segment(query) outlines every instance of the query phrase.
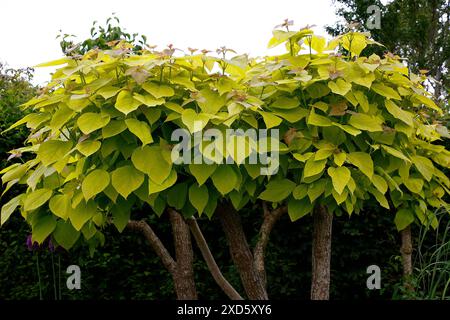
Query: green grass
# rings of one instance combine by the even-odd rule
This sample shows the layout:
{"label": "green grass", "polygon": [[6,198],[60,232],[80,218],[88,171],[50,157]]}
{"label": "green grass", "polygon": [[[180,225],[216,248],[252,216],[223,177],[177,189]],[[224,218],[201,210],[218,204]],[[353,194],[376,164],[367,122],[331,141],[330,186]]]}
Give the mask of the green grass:
{"label": "green grass", "polygon": [[449,210],[448,206],[438,210],[436,214],[439,220],[439,226],[435,230],[429,227],[421,227],[418,240],[417,251],[415,261],[414,281],[416,285],[418,298],[422,299],[443,300],[450,300],[450,227]]}

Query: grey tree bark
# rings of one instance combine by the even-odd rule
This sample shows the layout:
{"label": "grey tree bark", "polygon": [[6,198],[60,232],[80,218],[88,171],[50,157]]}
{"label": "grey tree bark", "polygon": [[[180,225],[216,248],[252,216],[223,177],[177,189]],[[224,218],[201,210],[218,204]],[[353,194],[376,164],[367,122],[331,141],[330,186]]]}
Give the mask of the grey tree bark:
{"label": "grey tree bark", "polygon": [[246,238],[242,225],[240,217],[234,208],[228,204],[223,204],[217,208],[216,212],[220,220],[228,242],[232,259],[237,268],[246,293],[249,299],[256,300],[267,300],[268,296],[263,279],[260,278],[259,274],[254,267],[254,259]]}
{"label": "grey tree bark", "polygon": [[181,216],[176,212],[169,212],[171,222],[174,236],[174,241],[176,260],[174,260],[169,252],[148,223],[143,220],[139,221],[132,220],[128,222],[127,227],[133,231],[139,232],[145,237],[149,244],[161,260],[164,266],[171,274],[174,284],[175,292],[178,300],[192,300],[197,299],[197,295],[194,278],[193,269],[193,255],[190,237],[189,228],[186,224]]}
{"label": "grey tree bark", "polygon": [[410,279],[413,272],[412,257],[413,246],[412,243],[412,237],[411,226],[409,225],[404,229],[400,231],[401,239],[401,246],[400,250],[402,258],[403,271],[404,279],[404,285],[406,289],[410,291],[414,291],[414,287]]}
{"label": "grey tree bark", "polygon": [[313,224],[312,259],[312,275],[311,296],[311,300],[328,300],[329,298],[331,259],[331,250],[332,228],[333,215],[329,213],[326,207],[322,205],[318,205],[313,212]]}

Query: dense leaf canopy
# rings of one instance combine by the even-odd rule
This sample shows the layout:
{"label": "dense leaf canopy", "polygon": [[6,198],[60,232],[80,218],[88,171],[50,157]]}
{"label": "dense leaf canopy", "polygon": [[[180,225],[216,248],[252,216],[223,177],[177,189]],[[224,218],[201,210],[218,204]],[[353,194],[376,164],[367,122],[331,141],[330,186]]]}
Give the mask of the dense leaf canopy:
{"label": "dense leaf canopy", "polygon": [[[162,51],[146,50],[137,53],[124,41],[109,43],[110,49],[92,49],[83,55],[66,57],[39,66],[60,66],[41,94],[23,105],[33,111],[10,128],[25,124],[32,131],[20,153],[32,153],[32,159],[24,163],[15,163],[2,171],[2,181],[7,190],[17,183],[27,185],[27,190],[3,206],[0,219],[3,224],[17,207],[32,227],[34,240],[40,242],[50,236],[63,247],[70,248],[82,236],[92,247],[104,242],[102,227],[111,222],[122,232],[134,209],[148,205],[160,216],[168,205],[188,216],[199,214],[213,215],[218,202],[229,200],[237,210],[261,198],[275,206],[287,204],[290,217],[293,221],[311,212],[318,202],[336,214],[360,212],[366,201],[376,201],[385,208],[396,212],[395,222],[399,231],[413,222],[438,224],[432,209],[445,205],[443,198],[450,188],[449,178],[440,170],[450,167],[450,152],[434,142],[449,134],[446,129],[431,120],[442,113],[422,86],[425,77],[409,73],[407,68],[396,55],[360,57],[366,45],[377,44],[364,33],[352,32],[327,41],[306,28],[297,31],[274,30],[269,47],[285,44],[286,54],[259,58],[237,55],[227,47],[218,50],[219,57],[192,49],[189,54],[181,55],[171,46]],[[249,164],[247,160],[255,153],[262,153],[254,136],[225,132],[229,129],[279,129],[278,159],[279,170],[261,174],[262,164]],[[193,135],[191,147],[210,161],[206,163],[178,164],[171,156],[174,146],[171,135],[177,127],[186,129]],[[227,142],[216,140],[196,144],[195,133],[212,128],[224,133]],[[233,147],[238,143],[245,145],[244,152]],[[273,150],[276,144],[269,138],[269,146]],[[348,55],[340,54],[342,47]]]}

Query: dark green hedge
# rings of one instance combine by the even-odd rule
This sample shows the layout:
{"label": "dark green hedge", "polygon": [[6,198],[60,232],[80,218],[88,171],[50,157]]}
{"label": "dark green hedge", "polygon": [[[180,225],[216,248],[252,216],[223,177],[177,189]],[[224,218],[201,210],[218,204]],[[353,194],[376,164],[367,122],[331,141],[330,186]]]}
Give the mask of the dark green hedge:
{"label": "dark green hedge", "polygon": [[[79,247],[69,253],[57,250],[53,255],[56,275],[58,271],[58,261],[61,260],[61,287],[63,299],[174,299],[171,277],[165,270],[157,257],[140,235],[131,233],[126,230],[121,234],[112,228],[105,231],[107,243],[91,257],[86,247]],[[331,295],[333,299],[392,298],[394,286],[400,278],[400,262],[396,257],[398,253],[398,240],[389,215],[381,218],[374,212],[368,211],[363,216],[353,216],[350,221],[346,216],[336,219],[334,224],[332,264],[332,286]],[[270,297],[274,299],[308,299],[310,282],[311,222],[306,218],[292,224],[286,215],[275,227],[267,251],[267,271]],[[37,252],[29,252],[25,243],[29,230],[19,217],[14,217],[0,232],[0,299],[39,299],[39,289],[35,256],[39,255],[41,280],[44,299],[54,299],[54,292],[51,254],[47,248],[43,248]],[[225,239],[218,221],[214,220],[210,222],[199,221],[214,254],[226,277],[242,292],[237,273],[231,262]],[[198,251],[195,247],[196,260],[195,267],[199,294],[201,299],[215,299],[226,298],[220,291],[207,270]],[[82,290],[67,291],[65,284],[67,276],[65,270],[70,263],[80,265],[82,272]],[[366,267],[372,264],[378,264],[382,270],[382,290],[369,291],[366,287]],[[169,222],[164,219],[153,222],[157,233],[167,235],[163,240],[170,248],[171,239]],[[256,236],[258,226],[245,223],[245,230]],[[243,213],[244,223],[255,220],[248,217],[259,213],[253,212]],[[56,287],[59,292],[58,276],[56,276]]]}

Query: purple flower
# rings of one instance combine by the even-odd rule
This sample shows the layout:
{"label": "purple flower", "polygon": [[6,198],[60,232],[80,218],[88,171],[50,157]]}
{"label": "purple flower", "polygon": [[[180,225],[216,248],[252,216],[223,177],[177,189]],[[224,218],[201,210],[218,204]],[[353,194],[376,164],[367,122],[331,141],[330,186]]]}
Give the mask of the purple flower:
{"label": "purple flower", "polygon": [[51,239],[49,239],[48,246],[48,247],[50,251],[51,252],[55,252],[55,247]]}
{"label": "purple flower", "polygon": [[38,249],[39,247],[38,243],[37,242],[33,242],[32,239],[32,235],[28,235],[26,240],[26,244],[29,251],[33,251]]}
{"label": "purple flower", "polygon": [[29,251],[32,251],[33,250],[32,245],[32,236],[30,235],[28,235],[26,240],[26,244],[28,248]]}

